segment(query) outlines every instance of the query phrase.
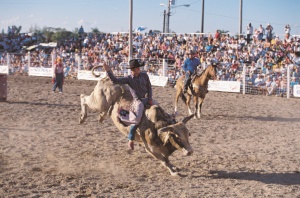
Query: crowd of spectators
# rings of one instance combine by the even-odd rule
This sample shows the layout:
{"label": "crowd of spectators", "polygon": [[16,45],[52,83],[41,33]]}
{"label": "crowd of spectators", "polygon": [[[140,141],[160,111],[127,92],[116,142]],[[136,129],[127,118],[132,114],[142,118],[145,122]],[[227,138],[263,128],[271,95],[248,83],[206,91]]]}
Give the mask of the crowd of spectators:
{"label": "crowd of spectators", "polygon": [[[133,58],[139,59],[145,63],[144,70],[151,74],[158,75],[162,75],[161,63],[162,59],[166,59],[169,65],[168,74],[169,79],[174,82],[183,74],[181,68],[186,56],[186,52],[192,50],[196,53],[201,63],[201,68],[204,69],[213,62],[218,62],[219,64],[217,79],[224,81],[242,81],[243,62],[247,65],[246,72],[246,84],[263,91],[268,95],[275,94],[277,90],[281,90],[279,94],[286,93],[286,83],[287,67],[290,67],[291,71],[292,81],[291,85],[299,84],[300,48],[300,37],[290,36],[290,29],[289,24],[285,26],[285,35],[280,37],[272,34],[273,27],[269,24],[264,29],[261,24],[259,28],[255,29],[249,24],[247,28],[247,35],[233,36],[216,31],[215,34],[155,34],[151,30],[147,33],[135,33],[133,39]],[[101,64],[105,61],[109,63],[116,75],[124,75],[125,69],[127,65],[129,53],[129,33],[86,34],[80,33],[80,37],[75,37],[59,42],[56,48],[50,48],[34,49],[31,53],[31,64],[38,66],[52,66],[51,53],[62,58],[68,71],[65,75],[75,74],[77,68],[81,69],[90,70],[93,66]],[[27,64],[26,60],[27,58],[24,54],[13,60],[9,61],[21,70]],[[10,48],[23,45],[24,36],[20,36],[13,41],[19,44],[9,45]],[[1,65],[5,60],[5,52],[1,57]],[[5,40],[5,44],[14,42]],[[8,49],[7,45],[4,49]]]}

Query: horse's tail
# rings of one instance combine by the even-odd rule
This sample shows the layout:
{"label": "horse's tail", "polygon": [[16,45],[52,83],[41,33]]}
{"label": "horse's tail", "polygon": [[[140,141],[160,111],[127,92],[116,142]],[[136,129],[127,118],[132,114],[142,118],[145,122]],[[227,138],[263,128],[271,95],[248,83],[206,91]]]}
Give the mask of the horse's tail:
{"label": "horse's tail", "polygon": [[184,94],[185,93],[181,93],[181,97],[184,103],[186,103],[187,100]]}

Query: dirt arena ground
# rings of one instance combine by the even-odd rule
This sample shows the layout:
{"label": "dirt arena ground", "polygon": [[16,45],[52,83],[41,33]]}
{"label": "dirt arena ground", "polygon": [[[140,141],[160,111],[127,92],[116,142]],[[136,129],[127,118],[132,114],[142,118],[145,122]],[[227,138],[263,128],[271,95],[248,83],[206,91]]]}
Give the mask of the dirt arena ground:
{"label": "dirt arena ground", "polygon": [[[300,197],[300,100],[261,96],[214,92],[209,92],[203,106],[203,117],[199,120],[191,120],[186,124],[191,133],[190,142],[194,149],[193,156],[186,157],[182,156],[180,151],[176,151],[170,158],[171,162],[181,170],[182,177],[172,177],[166,169],[150,156],[139,146],[131,153],[127,151],[127,138],[120,133],[109,118],[102,124],[98,123],[96,113],[89,112],[87,121],[81,125],[77,124],[80,113],[80,93],[90,94],[97,82],[93,81],[65,80],[64,94],[51,93],[51,79],[42,77],[8,76],[8,95],[7,102],[0,102],[0,197],[156,197],[289,197],[293,198]],[[170,87],[154,87],[154,95],[156,99],[167,112],[172,113],[174,105],[175,89]],[[178,120],[188,113],[180,100],[180,113]]]}

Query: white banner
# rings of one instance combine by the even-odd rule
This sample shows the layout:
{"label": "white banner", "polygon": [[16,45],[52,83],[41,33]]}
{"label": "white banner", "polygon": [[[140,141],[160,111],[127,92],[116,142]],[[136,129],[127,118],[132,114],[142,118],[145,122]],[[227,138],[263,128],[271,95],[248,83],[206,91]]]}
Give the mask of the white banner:
{"label": "white banner", "polygon": [[150,78],[151,85],[156,86],[166,86],[168,81],[168,77],[159,76],[149,75],[149,80]]}
{"label": "white banner", "polygon": [[240,82],[236,81],[215,81],[209,80],[208,85],[208,89],[209,91],[213,91],[230,92],[235,92],[239,93],[240,91]]}
{"label": "white banner", "polygon": [[5,74],[9,74],[9,70],[7,65],[1,65],[0,68],[0,73]]}
{"label": "white banner", "polygon": [[293,88],[293,93],[294,97],[300,97],[300,85],[294,85]]}
{"label": "white banner", "polygon": [[[80,80],[94,80],[98,81],[98,80],[107,76],[106,73],[107,72],[102,72],[94,71],[96,75],[97,74],[101,76],[97,78],[93,76],[91,72],[92,71],[84,70],[79,70],[77,78]],[[168,77],[164,77],[160,76],[149,75],[149,80],[150,78],[151,85],[156,86],[166,86],[168,81]]]}
{"label": "white banner", "polygon": [[28,75],[31,76],[37,76],[52,77],[53,75],[53,70],[52,68],[36,67],[29,67],[29,70]]}
{"label": "white banner", "polygon": [[102,78],[106,77],[106,72],[102,72],[94,71],[94,73],[98,75],[100,74],[100,77],[95,77],[93,76],[91,71],[87,70],[79,70],[77,76],[78,79],[81,80],[93,80],[97,81]]}

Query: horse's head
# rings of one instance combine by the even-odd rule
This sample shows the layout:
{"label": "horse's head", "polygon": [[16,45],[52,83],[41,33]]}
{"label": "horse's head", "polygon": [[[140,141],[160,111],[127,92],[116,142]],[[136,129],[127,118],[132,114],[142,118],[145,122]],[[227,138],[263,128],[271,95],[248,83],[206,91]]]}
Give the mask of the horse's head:
{"label": "horse's head", "polygon": [[217,78],[217,71],[218,63],[214,63],[216,62],[212,63],[207,69],[208,69],[208,74],[207,74],[209,79],[214,80]]}

